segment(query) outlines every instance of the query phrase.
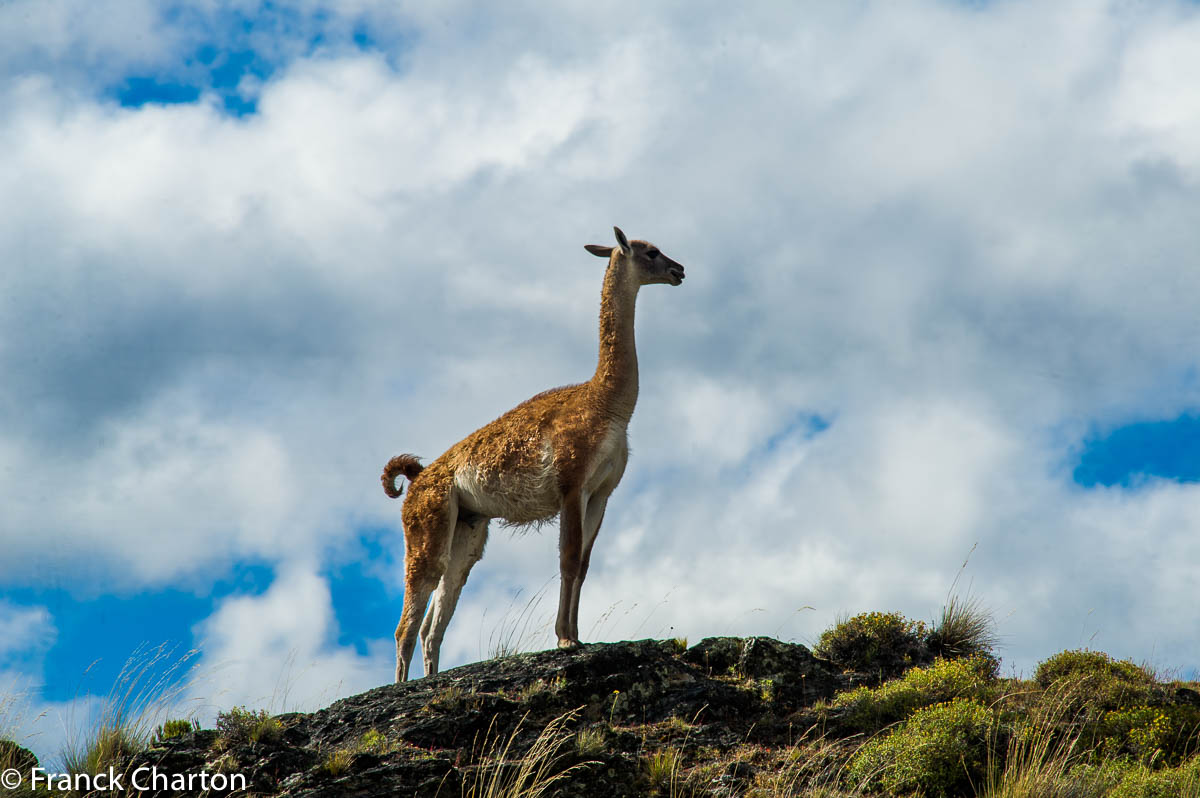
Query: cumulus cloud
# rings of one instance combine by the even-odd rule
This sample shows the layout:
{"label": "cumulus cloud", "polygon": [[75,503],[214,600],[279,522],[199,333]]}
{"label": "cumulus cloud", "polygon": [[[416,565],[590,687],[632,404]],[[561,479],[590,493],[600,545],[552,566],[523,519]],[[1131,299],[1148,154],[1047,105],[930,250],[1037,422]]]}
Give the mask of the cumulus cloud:
{"label": "cumulus cloud", "polygon": [[0,600],[0,669],[18,656],[40,655],[53,643],[56,633],[54,622],[45,607],[25,607],[17,606],[6,600]]}
{"label": "cumulus cloud", "polygon": [[197,630],[197,641],[203,654],[202,673],[196,684],[197,697],[216,710],[232,705],[262,706],[277,712],[316,709],[340,696],[360,692],[391,680],[393,670],[385,655],[392,647],[385,643],[363,656],[336,645],[337,629],[327,583],[310,569],[296,563],[285,568],[262,596],[243,596],[226,599]]}
{"label": "cumulus cloud", "polygon": [[26,740],[41,731],[35,727],[40,716],[44,715],[44,709],[38,699],[38,692],[43,681],[44,657],[55,641],[57,632],[53,617],[44,606],[19,606],[5,599],[0,599],[0,733],[9,739]]}
{"label": "cumulus cloud", "polygon": [[[0,579],[61,581],[81,592],[184,582],[198,589],[239,558],[281,563],[283,576],[263,597],[232,598],[198,629],[208,658],[280,666],[289,651],[318,664],[302,688],[342,671],[347,686],[386,680],[393,618],[380,618],[380,647],[371,661],[329,647],[329,593],[314,564],[370,525],[391,527],[400,554],[399,508],[377,490],[378,468],[399,450],[431,456],[533,392],[591,375],[601,263],[579,247],[609,241],[612,223],[655,242],[689,269],[682,288],[649,287],[638,302],[641,402],[630,429],[633,460],[610,505],[583,599],[588,619],[610,614],[600,635],[766,633],[811,640],[841,612],[890,608],[928,619],[976,542],[966,578],[999,615],[1010,661],[1022,669],[1063,646],[1088,644],[1184,667],[1197,660],[1195,593],[1196,487],[1159,481],[1134,490],[1084,490],[1070,483],[1070,463],[1086,430],[1135,418],[1170,418],[1197,405],[1195,326],[1198,119],[1186,46],[1197,12],[1176,4],[1124,10],[1089,3],[966,5],[912,1],[879,8],[640,10],[620,24],[586,4],[549,11],[516,5],[468,26],[455,5],[384,11],[364,2],[336,24],[373,19],[390,37],[376,48],[274,49],[287,54],[261,86],[256,114],[232,119],[209,92],[192,104],[128,109],[84,91],[85,78],[47,66],[10,73],[0,117],[6,216],[0,220],[0,367],[8,377],[0,439],[4,523]],[[450,628],[445,665],[479,656],[482,609],[543,585],[556,571],[553,532],[515,538],[497,531]],[[261,695],[272,689],[249,664],[236,673]]]}
{"label": "cumulus cloud", "polygon": [[113,78],[132,65],[142,65],[166,59],[178,42],[178,32],[162,24],[155,3],[136,0],[129,2],[90,2],[75,0],[47,5],[33,0],[17,0],[0,7],[0,65],[7,75],[51,70],[70,81],[97,78],[97,72]]}

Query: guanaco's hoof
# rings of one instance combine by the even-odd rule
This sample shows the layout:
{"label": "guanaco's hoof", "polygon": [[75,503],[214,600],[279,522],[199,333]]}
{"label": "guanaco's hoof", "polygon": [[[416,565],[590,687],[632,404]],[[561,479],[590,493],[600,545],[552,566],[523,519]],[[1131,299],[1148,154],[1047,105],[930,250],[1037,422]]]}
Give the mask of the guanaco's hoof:
{"label": "guanaco's hoof", "polygon": [[560,639],[557,645],[560,650],[573,650],[578,649],[581,645],[580,640]]}

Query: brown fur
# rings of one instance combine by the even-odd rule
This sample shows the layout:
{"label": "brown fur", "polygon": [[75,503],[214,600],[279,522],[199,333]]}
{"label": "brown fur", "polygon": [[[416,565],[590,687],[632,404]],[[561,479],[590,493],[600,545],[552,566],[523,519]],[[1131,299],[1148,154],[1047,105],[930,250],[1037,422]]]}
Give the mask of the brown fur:
{"label": "brown fur", "polygon": [[416,456],[411,454],[404,454],[393,457],[385,467],[381,479],[385,493],[391,498],[398,498],[402,492],[402,488],[397,488],[395,484],[396,477],[402,475],[411,482],[423,469]]}
{"label": "brown fur", "polygon": [[[423,469],[412,454],[393,457],[383,471],[384,491],[393,498],[401,495],[393,480],[402,473],[411,483],[402,511],[406,549],[404,609],[397,630],[397,682],[406,678],[420,623],[427,674],[436,672],[441,637],[468,571],[482,554],[488,518],[501,518],[516,525],[538,523],[560,515],[560,570],[562,578],[557,631],[560,648],[578,645],[577,613],[578,596],[607,499],[623,473],[627,449],[624,430],[633,412],[638,392],[638,371],[634,335],[634,309],[639,286],[658,282],[679,285],[684,269],[645,241],[628,242],[615,227],[619,247],[587,247],[594,254],[610,257],[601,296],[599,357],[595,374],[588,382],[553,389],[536,395],[464,438]],[[426,614],[429,595],[441,581],[433,608]],[[585,526],[593,524],[590,540]]]}

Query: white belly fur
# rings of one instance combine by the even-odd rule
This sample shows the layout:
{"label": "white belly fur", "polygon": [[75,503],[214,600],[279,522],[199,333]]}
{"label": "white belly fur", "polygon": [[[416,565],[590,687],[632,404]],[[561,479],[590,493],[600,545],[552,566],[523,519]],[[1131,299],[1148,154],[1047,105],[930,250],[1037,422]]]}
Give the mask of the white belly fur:
{"label": "white belly fur", "polygon": [[[549,520],[559,514],[561,506],[557,471],[554,466],[552,449],[548,441],[544,445],[541,467],[534,472],[506,473],[485,473],[474,467],[459,468],[454,477],[460,504],[488,517],[498,518],[515,525],[532,524]],[[586,470],[582,492],[585,503],[592,495],[607,495],[618,483],[626,467],[628,452],[626,425],[612,422]]]}
{"label": "white belly fur", "polygon": [[543,447],[541,467],[535,470],[512,473],[496,472],[482,472],[476,467],[459,468],[455,474],[455,486],[459,494],[460,503],[487,517],[503,519],[512,524],[536,523],[556,516],[560,508],[557,473],[554,467],[552,450],[548,442]]}

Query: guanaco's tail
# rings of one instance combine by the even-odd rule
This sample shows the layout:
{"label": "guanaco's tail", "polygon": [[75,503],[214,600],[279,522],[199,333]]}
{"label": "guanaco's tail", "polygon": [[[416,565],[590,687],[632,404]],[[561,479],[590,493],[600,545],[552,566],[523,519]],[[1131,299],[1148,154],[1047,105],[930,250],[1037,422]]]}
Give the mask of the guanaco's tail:
{"label": "guanaco's tail", "polygon": [[396,488],[395,481],[397,476],[402,475],[411,482],[420,474],[424,467],[420,464],[417,457],[411,454],[402,454],[391,458],[384,468],[381,479],[384,491],[390,498],[399,498],[402,493],[402,488]]}

